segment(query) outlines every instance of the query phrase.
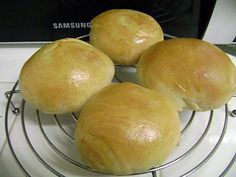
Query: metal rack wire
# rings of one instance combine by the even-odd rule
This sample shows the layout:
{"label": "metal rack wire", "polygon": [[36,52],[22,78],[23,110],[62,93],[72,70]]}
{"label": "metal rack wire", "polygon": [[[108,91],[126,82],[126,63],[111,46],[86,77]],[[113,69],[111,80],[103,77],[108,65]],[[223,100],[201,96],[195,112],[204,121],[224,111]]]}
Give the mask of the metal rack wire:
{"label": "metal rack wire", "polygon": [[[19,158],[15,148],[12,143],[13,139],[11,137],[9,133],[9,117],[10,111],[19,116],[21,120],[21,125],[24,134],[24,138],[34,155],[43,166],[53,174],[62,177],[66,175],[57,170],[49,163],[45,161],[37,151],[34,144],[29,137],[29,134],[26,127],[27,123],[25,114],[27,114],[26,109],[26,104],[24,100],[22,102],[21,108],[17,108],[12,101],[14,96],[20,92],[17,90],[18,82],[16,82],[12,90],[6,93],[8,100],[6,108],[5,121],[5,127],[6,135],[8,143],[11,153],[22,172],[26,176],[31,176],[22,163]],[[180,162],[192,153],[202,142],[206,136],[211,126],[214,115],[215,110],[209,111],[208,121],[202,134],[190,148],[173,159],[161,165],[141,173],[131,174],[133,175],[150,174],[154,177],[157,177],[157,172],[161,170],[166,169]],[[101,173],[91,168],[76,160],[72,157],[67,155],[61,151],[60,147],[54,144],[51,138],[47,133],[42,122],[42,118],[40,110],[34,110],[37,118],[37,123],[41,133],[44,137],[44,141],[48,144],[51,150],[52,150],[65,161],[75,166],[92,172]],[[202,160],[192,168],[184,173],[179,176],[189,176],[195,172],[199,169],[212,157],[219,147],[224,137],[227,128],[229,113],[228,106],[226,103],[225,107],[223,120],[223,124],[219,138],[214,146],[206,156],[203,160]],[[73,136],[70,132],[65,129],[63,123],[59,119],[57,115],[52,115],[56,126],[58,126],[58,129],[63,133],[72,146],[75,142]],[[196,113],[197,112],[193,111],[184,127],[182,129],[181,133],[182,135],[186,133],[195,118]],[[224,176],[229,171],[231,167],[234,163],[236,159],[236,154],[234,156],[226,168],[222,172],[220,176]],[[73,113],[71,113],[70,118],[75,123],[77,120],[77,116]],[[118,81],[122,79],[117,78]]]}

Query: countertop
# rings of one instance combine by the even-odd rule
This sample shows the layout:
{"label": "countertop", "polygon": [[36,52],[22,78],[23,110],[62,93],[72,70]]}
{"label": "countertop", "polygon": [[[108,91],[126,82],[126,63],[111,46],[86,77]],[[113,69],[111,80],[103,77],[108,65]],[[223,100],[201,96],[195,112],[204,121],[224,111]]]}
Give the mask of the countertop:
{"label": "countertop", "polygon": [[[6,177],[14,175],[19,176],[23,176],[20,171],[13,159],[10,155],[7,143],[5,137],[5,129],[4,124],[6,104],[7,100],[4,95],[6,91],[12,90],[11,89],[18,77],[20,69],[26,60],[36,51],[37,51],[42,44],[26,44],[22,45],[8,45],[0,46],[0,176],[6,176]],[[213,165],[210,165],[211,170],[206,166],[203,167],[204,173],[197,173],[200,174],[205,174],[208,170],[213,171],[212,173],[206,173],[209,174],[213,174],[214,171],[218,172],[225,168],[223,167],[216,167],[219,161],[225,162],[226,163],[222,166],[226,166],[229,161],[232,157],[235,152],[236,138],[236,130],[234,127],[236,124],[236,118],[229,117],[229,123],[228,128],[222,145],[219,149],[218,156],[215,156],[210,160]],[[214,143],[218,137],[213,133],[206,141],[205,143]],[[227,175],[228,177],[232,177],[236,172],[236,165],[234,165]],[[12,118],[10,124],[13,130],[14,130],[16,118]],[[236,108],[234,104],[236,102],[229,102],[229,109],[234,109]],[[84,173],[80,176],[98,176],[93,174]],[[236,57],[229,55],[235,65],[236,65]],[[161,176],[168,176],[168,172],[164,171]],[[219,108],[219,115],[223,111]],[[146,177],[150,177],[152,175],[142,175]],[[216,165],[214,170],[211,166]]]}

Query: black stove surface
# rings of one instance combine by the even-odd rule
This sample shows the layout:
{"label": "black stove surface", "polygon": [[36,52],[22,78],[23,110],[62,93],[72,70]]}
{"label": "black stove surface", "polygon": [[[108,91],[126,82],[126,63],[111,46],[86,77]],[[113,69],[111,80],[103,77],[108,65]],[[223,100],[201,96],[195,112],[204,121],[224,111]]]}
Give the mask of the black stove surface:
{"label": "black stove surface", "polygon": [[199,24],[200,14],[200,7],[201,5],[200,0],[147,0],[143,1],[139,0],[109,0],[111,1],[103,0],[33,0],[23,0],[19,1],[17,0],[10,1],[4,0],[0,2],[0,42],[45,42],[67,37],[77,37],[89,34],[91,19],[100,13],[106,10],[111,9],[125,8],[138,10],[146,13],[154,17],[159,22],[163,29],[164,33],[179,37],[194,37],[199,38],[201,35]]}

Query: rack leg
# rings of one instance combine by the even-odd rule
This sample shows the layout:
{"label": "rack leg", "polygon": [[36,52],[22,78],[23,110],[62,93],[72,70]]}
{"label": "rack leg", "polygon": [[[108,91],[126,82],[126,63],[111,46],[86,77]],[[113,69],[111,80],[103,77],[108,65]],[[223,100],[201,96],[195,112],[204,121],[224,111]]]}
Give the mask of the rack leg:
{"label": "rack leg", "polygon": [[[20,114],[20,109],[16,107],[12,101],[10,101],[11,108],[10,109],[12,110],[13,114],[18,115]],[[10,96],[12,94],[13,94],[19,93],[19,90],[16,90],[12,93],[11,92],[11,91],[6,92],[5,95],[8,100]]]}

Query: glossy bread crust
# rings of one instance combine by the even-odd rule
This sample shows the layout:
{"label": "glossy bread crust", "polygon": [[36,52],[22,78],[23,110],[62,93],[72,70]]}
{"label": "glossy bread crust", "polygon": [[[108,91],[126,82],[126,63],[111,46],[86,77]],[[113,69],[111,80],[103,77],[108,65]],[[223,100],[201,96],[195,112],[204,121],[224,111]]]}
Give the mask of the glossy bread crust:
{"label": "glossy bread crust", "polygon": [[174,149],[179,141],[180,135],[180,124],[178,114],[172,102],[168,99],[157,92],[131,83],[121,83],[110,85],[99,92],[86,103],[78,119],[75,131],[75,141],[82,159],[91,167],[101,172],[119,175],[125,175],[144,171],[157,165],[164,161],[167,157]]}
{"label": "glossy bread crust", "polygon": [[205,111],[220,107],[228,101],[236,90],[236,71],[235,67],[227,55],[217,47],[207,42],[198,39],[184,38],[166,40],[155,44],[144,52],[138,64],[137,73],[138,78],[141,84],[146,87],[157,90],[167,96],[175,102],[178,109],[181,110],[184,106],[194,110]]}
{"label": "glossy bread crust", "polygon": [[114,63],[124,65],[132,65],[136,64],[142,52],[151,45],[155,43],[164,39],[163,31],[158,23],[150,16],[144,13],[135,10],[125,9],[112,9],[104,12],[95,17],[91,22],[90,41],[91,44],[105,53],[112,59]]}
{"label": "glossy bread crust", "polygon": [[19,83],[21,93],[24,99],[38,109],[46,113],[61,114],[80,110],[84,103],[95,93],[112,82],[111,81],[114,75],[114,66],[109,57],[108,57],[99,50],[90,45],[85,42],[75,39],[68,38],[66,39],[62,39],[46,45],[39,49],[24,65],[20,72]]}

